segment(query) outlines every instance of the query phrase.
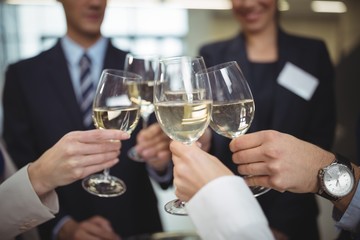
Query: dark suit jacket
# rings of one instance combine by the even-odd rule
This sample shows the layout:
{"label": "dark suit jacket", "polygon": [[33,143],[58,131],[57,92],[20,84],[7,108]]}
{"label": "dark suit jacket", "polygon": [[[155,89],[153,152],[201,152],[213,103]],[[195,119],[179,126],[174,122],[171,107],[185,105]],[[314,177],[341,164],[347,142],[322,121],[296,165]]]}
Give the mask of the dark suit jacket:
{"label": "dark suit jacket", "polygon": [[[289,35],[279,30],[278,40],[279,58],[277,65],[277,75],[281,72],[286,62],[290,62],[316,77],[320,83],[311,99],[307,101],[281,86],[274,81],[275,97],[271,119],[270,128],[282,132],[288,133],[302,139],[318,145],[326,149],[330,149],[334,138],[335,118],[334,92],[333,87],[334,77],[333,68],[325,45],[322,41]],[[316,221],[318,210],[314,196],[310,194],[279,193],[271,190],[258,198],[271,226],[280,230],[289,235],[293,239],[317,239],[317,228]],[[240,34],[234,38],[203,46],[200,50],[200,55],[203,56],[208,67],[228,61],[237,61],[247,79],[251,77],[245,46],[244,36]],[[236,171],[235,167],[231,160],[232,153],[228,149],[229,140],[214,133],[211,153],[223,160],[226,165]],[[255,101],[256,107],[264,103]],[[248,131],[264,130],[252,128]],[[254,98],[258,93],[253,91]]]}
{"label": "dark suit jacket", "polygon": [[[63,50],[59,41],[54,47],[30,59],[24,60],[9,66],[6,75],[6,81],[4,91],[4,130],[4,137],[11,155],[19,168],[38,158],[43,152],[55,144],[65,134],[74,130],[84,130],[81,112],[76,99]],[[123,141],[120,158],[120,162],[111,168],[111,174],[120,177],[127,184],[127,190],[124,195],[114,198],[101,198],[88,193],[81,187],[81,181],[57,189],[59,196],[61,211],[56,219],[40,227],[45,239],[49,239],[50,231],[54,225],[63,215],[69,215],[79,221],[89,218],[95,215],[100,215],[110,220],[115,230],[124,237],[140,234],[162,231],[162,227],[157,206],[157,199],[155,195],[148,176],[145,164],[136,162],[128,159],[127,154],[128,149],[135,145],[135,137],[140,127],[133,132],[131,140]],[[116,49],[109,41],[103,68],[123,69],[126,52]]]}
{"label": "dark suit jacket", "polygon": [[357,160],[355,161],[358,166],[360,166],[360,114],[358,114],[358,118],[356,126],[356,140],[357,156]]}

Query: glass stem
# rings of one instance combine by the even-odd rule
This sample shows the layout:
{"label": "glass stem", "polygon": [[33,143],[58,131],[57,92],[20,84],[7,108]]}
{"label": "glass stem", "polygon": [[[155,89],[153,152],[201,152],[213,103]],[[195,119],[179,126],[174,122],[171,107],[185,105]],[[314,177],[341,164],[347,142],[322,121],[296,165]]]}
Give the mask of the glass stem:
{"label": "glass stem", "polygon": [[147,117],[143,117],[142,128],[144,129],[148,127],[148,124],[149,116],[145,116]]}
{"label": "glass stem", "polygon": [[104,179],[109,179],[109,173],[110,169],[109,168],[105,168],[103,172],[104,176]]}

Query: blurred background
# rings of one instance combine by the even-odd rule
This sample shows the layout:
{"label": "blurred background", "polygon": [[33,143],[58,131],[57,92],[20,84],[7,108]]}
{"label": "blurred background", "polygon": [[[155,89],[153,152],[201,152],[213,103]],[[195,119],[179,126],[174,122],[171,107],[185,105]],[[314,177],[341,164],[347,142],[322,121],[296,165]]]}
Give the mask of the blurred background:
{"label": "blurred background", "polygon": [[[141,54],[156,53],[163,56],[178,55],[197,55],[200,46],[206,43],[231,37],[239,32],[239,25],[233,18],[231,10],[231,4],[229,0],[109,0],[107,13],[103,25],[103,34],[111,38],[116,46],[122,49]],[[337,72],[336,85],[338,120],[336,140],[334,150],[354,160],[358,158],[355,143],[355,134],[356,120],[360,113],[360,4],[360,0],[326,1],[298,0],[280,0],[279,7],[281,11],[280,21],[283,28],[289,32],[323,39],[326,43]],[[2,88],[6,68],[9,63],[33,56],[53,45],[56,39],[64,34],[66,29],[64,16],[61,5],[56,0],[0,0],[0,87]],[[163,211],[162,207],[164,203],[173,198],[173,189],[165,191],[156,189],[160,200],[159,209],[162,214],[165,229],[169,231],[193,231],[193,226],[187,217],[171,216]],[[337,233],[331,218],[331,203],[318,198],[321,208],[321,214],[319,221],[321,228],[322,239],[333,239]],[[2,114],[0,114],[0,120],[2,123]]]}

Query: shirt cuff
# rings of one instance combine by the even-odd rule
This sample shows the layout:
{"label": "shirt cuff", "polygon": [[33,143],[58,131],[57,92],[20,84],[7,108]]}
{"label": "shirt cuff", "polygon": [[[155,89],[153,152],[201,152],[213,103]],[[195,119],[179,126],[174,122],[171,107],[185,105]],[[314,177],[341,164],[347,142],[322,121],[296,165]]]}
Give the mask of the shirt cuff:
{"label": "shirt cuff", "polygon": [[[55,191],[56,190],[53,190],[41,197],[38,197],[42,204],[48,209],[50,213],[54,215],[59,212],[59,206],[58,197]],[[29,189],[30,188],[35,194],[35,190],[32,185],[28,174],[28,168],[31,163],[29,163],[23,168],[18,171],[24,171],[26,168],[26,174],[23,176],[26,176],[27,180],[26,182],[30,183]]]}
{"label": "shirt cuff", "polygon": [[56,240],[58,236],[59,232],[63,226],[67,221],[73,219],[69,216],[64,216],[66,217],[61,218],[55,226],[52,232],[52,240]]}
{"label": "shirt cuff", "polygon": [[154,180],[159,183],[165,183],[170,182],[173,176],[173,164],[171,160],[168,165],[166,171],[165,169],[165,174],[163,174],[160,176],[153,168],[146,164],[146,166],[149,176]]}
{"label": "shirt cuff", "polygon": [[334,207],[333,210],[333,219],[338,222],[334,225],[338,228],[353,232],[360,232],[360,184],[358,184],[357,189],[348,207],[341,217],[341,215],[338,210]]}
{"label": "shirt cuff", "polygon": [[[1,205],[0,209],[13,209],[17,207],[18,214],[14,214],[14,211],[6,211],[1,213],[1,218],[6,219],[10,224],[6,230],[6,232],[15,233],[26,231],[46,221],[55,217],[54,214],[57,213],[59,208],[57,196],[55,191],[51,192],[46,200],[40,199],[34,190],[29,178],[27,169],[28,165],[22,168],[15,173],[1,184],[1,196],[10,196],[1,200],[0,205]],[[0,225],[0,232],[4,231],[3,230]],[[6,235],[1,237],[8,239]]]}

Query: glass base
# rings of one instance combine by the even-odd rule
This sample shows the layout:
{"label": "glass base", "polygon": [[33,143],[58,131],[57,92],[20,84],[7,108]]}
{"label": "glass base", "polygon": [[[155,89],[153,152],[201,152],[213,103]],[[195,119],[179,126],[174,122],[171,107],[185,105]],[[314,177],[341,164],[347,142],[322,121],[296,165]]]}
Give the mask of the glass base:
{"label": "glass base", "polygon": [[272,189],[260,186],[251,186],[250,188],[253,193],[254,196],[257,197],[262,195],[266,193],[270,190]]}
{"label": "glass base", "polygon": [[101,197],[114,197],[122,195],[126,190],[126,186],[124,182],[116,177],[112,176],[105,177],[105,175],[103,174],[96,174],[88,177],[83,180],[82,183],[83,188],[92,194]]}
{"label": "glass base", "polygon": [[144,162],[144,161],[141,157],[136,151],[135,147],[132,147],[128,152],[127,154],[130,159],[137,162]]}
{"label": "glass base", "polygon": [[185,204],[187,203],[180,201],[182,200],[177,199],[169,202],[164,206],[165,211],[171,214],[176,215],[183,216],[187,216],[188,214],[187,215]]}

